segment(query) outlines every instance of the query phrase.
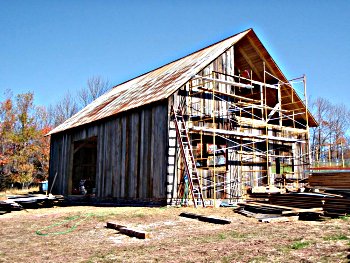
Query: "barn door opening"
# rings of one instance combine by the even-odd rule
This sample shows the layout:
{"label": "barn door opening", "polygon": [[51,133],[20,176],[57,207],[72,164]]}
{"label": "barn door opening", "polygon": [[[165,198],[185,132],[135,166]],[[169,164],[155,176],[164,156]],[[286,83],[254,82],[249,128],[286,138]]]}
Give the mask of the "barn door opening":
{"label": "barn door opening", "polygon": [[71,194],[83,195],[95,193],[96,173],[97,151],[97,137],[91,137],[85,140],[75,141],[74,144],[73,162],[72,181]]}

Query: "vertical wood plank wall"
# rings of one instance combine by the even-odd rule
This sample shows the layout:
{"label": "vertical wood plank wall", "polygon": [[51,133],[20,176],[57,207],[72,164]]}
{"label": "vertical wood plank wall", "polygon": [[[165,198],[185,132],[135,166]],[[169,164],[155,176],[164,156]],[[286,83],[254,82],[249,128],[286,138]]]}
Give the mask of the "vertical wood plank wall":
{"label": "vertical wood plank wall", "polygon": [[161,101],[102,121],[60,133],[51,136],[50,170],[49,183],[51,187],[56,172],[57,176],[53,189],[53,194],[70,195],[72,187],[71,183],[74,146],[74,142],[97,136],[96,197],[146,201],[166,201],[166,196],[168,133],[168,101]]}

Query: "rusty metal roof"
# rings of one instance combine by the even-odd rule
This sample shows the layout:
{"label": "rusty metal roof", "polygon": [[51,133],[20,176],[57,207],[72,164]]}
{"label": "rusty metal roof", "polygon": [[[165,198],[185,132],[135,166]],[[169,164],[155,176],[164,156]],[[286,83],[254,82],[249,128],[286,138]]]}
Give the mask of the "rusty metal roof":
{"label": "rusty metal roof", "polygon": [[63,123],[52,130],[48,135],[56,133],[101,119],[147,104],[167,98],[188,81],[193,76],[199,72],[208,65],[212,61],[247,34],[252,29],[249,29],[194,53],[149,72],[131,80],[116,86],[112,89],[88,105]]}
{"label": "rusty metal roof", "polygon": [[[230,37],[175,61],[116,86],[74,115],[63,123],[52,130],[48,135],[56,133],[105,118],[119,113],[164,99],[169,97],[189,80],[229,48],[248,34],[255,39],[259,41],[252,28]],[[274,61],[271,63],[274,67],[278,67]],[[283,73],[281,74],[285,80]]]}

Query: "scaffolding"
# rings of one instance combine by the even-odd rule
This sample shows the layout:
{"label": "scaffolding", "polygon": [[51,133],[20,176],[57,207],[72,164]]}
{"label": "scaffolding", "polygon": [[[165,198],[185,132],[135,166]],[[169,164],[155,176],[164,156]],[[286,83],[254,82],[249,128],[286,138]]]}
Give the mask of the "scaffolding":
{"label": "scaffolding", "polygon": [[[244,199],[249,191],[290,188],[300,187],[305,177],[303,171],[310,165],[309,132],[308,113],[305,75],[287,82],[283,82],[266,70],[264,62],[263,69],[263,82],[252,79],[253,71],[248,74],[251,78],[240,75],[231,75],[216,71],[209,72],[208,74],[196,75],[184,86],[184,98],[181,102],[187,127],[189,127],[192,148],[204,197],[215,205],[218,199],[236,202]],[[266,82],[267,76],[275,81]],[[296,89],[296,84],[302,85],[300,90]]]}

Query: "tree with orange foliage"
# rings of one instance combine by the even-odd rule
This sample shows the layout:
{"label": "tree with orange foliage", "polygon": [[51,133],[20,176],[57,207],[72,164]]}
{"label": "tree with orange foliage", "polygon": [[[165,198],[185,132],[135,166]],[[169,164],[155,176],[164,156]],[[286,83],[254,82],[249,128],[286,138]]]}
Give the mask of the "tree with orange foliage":
{"label": "tree with orange foliage", "polygon": [[48,177],[49,144],[49,138],[44,136],[50,129],[45,118],[47,114],[44,108],[35,107],[33,102],[34,98],[34,93],[17,94],[14,99],[10,94],[3,102],[0,102],[0,134],[2,139],[0,143],[0,187],[10,183],[19,183],[25,187],[34,182],[44,180]]}

